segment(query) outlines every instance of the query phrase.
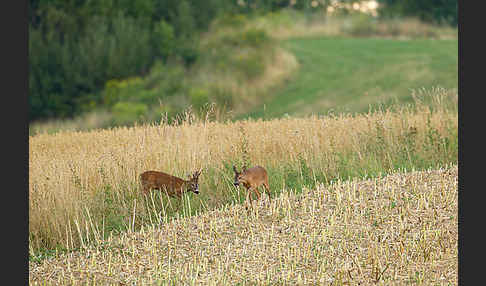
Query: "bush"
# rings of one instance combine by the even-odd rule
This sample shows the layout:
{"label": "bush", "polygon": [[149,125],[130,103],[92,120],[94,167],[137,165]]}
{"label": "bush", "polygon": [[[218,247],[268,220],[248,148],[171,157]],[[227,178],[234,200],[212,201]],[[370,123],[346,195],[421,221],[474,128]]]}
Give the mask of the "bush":
{"label": "bush", "polygon": [[113,106],[112,110],[114,117],[114,123],[117,125],[128,125],[140,120],[148,111],[148,107],[144,104],[140,103],[128,102],[124,102],[120,101]]}
{"label": "bush", "polygon": [[382,17],[417,17],[423,21],[438,24],[447,24],[455,27],[458,23],[458,16],[457,12],[458,2],[457,0],[377,0],[380,2],[379,13]]}
{"label": "bush", "polygon": [[[151,98],[146,97],[142,100],[148,104],[157,103],[159,98],[166,97],[183,92],[186,88],[184,84],[185,71],[183,67],[178,65],[164,65],[160,62],[156,62],[150,71],[150,72],[143,80],[143,89],[152,91],[154,96]],[[139,99],[137,94],[132,94],[132,97],[137,97],[137,101]]]}
{"label": "bush", "polygon": [[283,9],[285,10],[280,10],[276,12],[270,12],[261,19],[270,25],[274,27],[290,27],[297,22],[295,21],[297,20],[301,20],[301,19],[303,15],[291,9]]}
{"label": "bush", "polygon": [[265,57],[269,55],[268,51],[272,48],[273,41],[263,29],[252,28],[247,30],[238,31],[218,37],[210,41],[205,48],[210,53],[205,53],[201,62],[205,62],[206,65],[217,67],[217,70],[226,74],[233,73],[242,80],[253,79],[263,74],[266,62]]}
{"label": "bush", "polygon": [[195,88],[191,90],[189,94],[190,101],[193,107],[197,110],[201,109],[205,104],[209,102],[209,94],[207,90],[199,88]]}
{"label": "bush", "polygon": [[247,45],[257,48],[262,46],[270,41],[270,39],[267,34],[263,29],[260,29],[252,28],[243,33],[242,38],[243,42]]}
{"label": "bush", "polygon": [[271,42],[271,40],[265,30],[256,28],[252,28],[245,31],[241,31],[226,35],[221,38],[221,44],[226,45],[232,47],[249,47],[258,48],[262,46]]}
{"label": "bush", "polygon": [[199,57],[200,53],[195,42],[191,40],[180,40],[178,43],[177,53],[183,61],[185,65],[185,66],[189,67],[194,64]]}
{"label": "bush", "polygon": [[164,59],[166,59],[172,54],[175,47],[175,39],[174,30],[172,26],[165,21],[162,20],[155,24],[153,31],[153,44],[155,51],[155,53]]}
{"label": "bush", "polygon": [[240,74],[241,73],[246,79],[251,80],[256,78],[264,73],[265,69],[265,62],[263,58],[260,54],[253,52],[254,53],[249,53],[245,55],[242,55],[237,58],[232,60],[234,66]]}
{"label": "bush", "polygon": [[226,14],[220,18],[215,24],[219,27],[223,27],[242,28],[247,22],[247,16],[243,14]]}
{"label": "bush", "polygon": [[142,88],[142,79],[138,77],[129,78],[122,80],[115,80],[117,79],[110,80],[105,84],[105,88],[102,94],[103,98],[103,104],[108,107],[115,105],[118,101],[122,100],[126,100],[130,99],[133,95],[138,93]]}
{"label": "bush", "polygon": [[361,13],[352,15],[349,19],[350,20],[349,24],[343,27],[344,32],[348,33],[354,36],[368,36],[376,34],[376,25],[375,21],[372,16]]}
{"label": "bush", "polygon": [[233,96],[231,92],[224,89],[218,88],[212,88],[211,90],[211,94],[218,106],[222,107],[223,108],[232,108],[234,105],[234,100]]}

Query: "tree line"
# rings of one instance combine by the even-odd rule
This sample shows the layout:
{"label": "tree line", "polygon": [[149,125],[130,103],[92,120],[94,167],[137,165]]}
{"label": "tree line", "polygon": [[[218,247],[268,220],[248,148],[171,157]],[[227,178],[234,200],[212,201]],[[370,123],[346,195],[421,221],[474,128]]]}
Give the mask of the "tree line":
{"label": "tree line", "polygon": [[[315,0],[204,0],[111,0],[101,1],[79,0],[29,0],[28,14],[29,36],[29,121],[50,118],[64,118],[74,116],[103,103],[99,92],[109,80],[145,75],[156,61],[168,62],[173,61],[187,68],[197,61],[199,55],[198,42],[200,34],[207,30],[213,20],[223,15],[234,14],[247,14],[271,12],[290,7],[312,12],[315,7]],[[416,16],[425,21],[457,25],[457,1],[443,0],[439,1],[427,0],[379,0],[383,5],[382,14],[388,16]],[[330,0],[317,1],[321,9],[332,4]],[[360,2],[357,0],[340,0],[348,2]]]}

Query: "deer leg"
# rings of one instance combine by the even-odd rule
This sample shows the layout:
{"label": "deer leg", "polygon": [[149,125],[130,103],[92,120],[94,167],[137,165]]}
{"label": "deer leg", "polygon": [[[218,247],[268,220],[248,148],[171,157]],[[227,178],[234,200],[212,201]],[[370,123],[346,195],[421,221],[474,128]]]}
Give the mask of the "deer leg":
{"label": "deer leg", "polygon": [[[165,187],[158,189],[160,190],[160,194],[161,196],[165,194],[166,198],[167,198],[167,202],[171,209],[174,211],[174,207],[171,201],[171,197],[168,192],[166,188]],[[175,209],[176,213],[178,210],[179,209]]]}
{"label": "deer leg", "polygon": [[271,202],[271,198],[270,191],[269,187],[268,182],[265,182],[263,185],[265,189],[265,191],[267,194],[269,198],[270,203]]}
{"label": "deer leg", "polygon": [[181,210],[181,208],[184,209],[184,196],[182,196],[177,200],[178,204],[177,211]]}
{"label": "deer leg", "polygon": [[257,194],[257,199],[260,200],[261,195],[259,191],[258,192],[258,187],[254,187],[256,188],[253,188],[255,193]]}
{"label": "deer leg", "polygon": [[246,201],[245,201],[247,205],[246,208],[248,211],[248,199],[250,202],[250,207],[251,205],[251,190],[249,189],[247,189],[247,194]]}
{"label": "deer leg", "polygon": [[142,193],[145,195],[147,195],[149,191],[148,188],[148,186],[142,183],[141,185],[142,189]]}

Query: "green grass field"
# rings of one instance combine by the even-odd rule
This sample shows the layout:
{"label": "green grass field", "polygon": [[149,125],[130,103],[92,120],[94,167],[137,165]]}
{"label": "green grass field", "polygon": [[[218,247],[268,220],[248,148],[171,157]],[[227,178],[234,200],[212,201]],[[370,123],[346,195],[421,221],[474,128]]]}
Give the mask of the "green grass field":
{"label": "green grass field", "polygon": [[[165,104],[186,108],[192,104],[195,109],[201,108],[205,100],[216,103],[216,108],[222,109],[221,114],[231,110],[229,117],[236,121],[250,117],[271,119],[287,114],[300,117],[315,114],[366,112],[378,106],[387,107],[394,103],[405,103],[412,102],[413,89],[440,87],[447,89],[458,89],[458,39],[441,39],[415,38],[404,40],[399,38],[355,37],[321,35],[307,36],[278,39],[279,48],[273,60],[269,60],[264,72],[254,80],[242,81],[228,72],[221,74],[218,64],[214,65],[215,59],[223,59],[220,55],[209,59],[207,65],[191,75],[185,76],[190,90],[188,100],[175,96],[166,98]],[[73,120],[55,121],[31,125],[30,132],[34,134],[45,130],[49,132],[63,129],[76,130],[86,130],[109,127],[117,121],[113,114],[108,111],[89,113]],[[125,93],[136,102],[136,98],[142,98],[148,93],[163,94],[162,90],[127,89]],[[150,104],[140,101],[154,109],[146,115],[144,120],[153,121],[164,109],[160,109],[158,104]],[[235,68],[241,72],[262,60],[245,58],[242,62],[249,65],[244,68]],[[232,55],[245,54],[238,45],[225,51]],[[222,104],[226,99],[234,104],[227,111]],[[269,57],[268,53],[259,51],[259,57]],[[176,82],[182,79],[174,78],[167,82]],[[127,118],[133,120],[137,117],[129,114]],[[226,67],[231,69],[233,65],[226,63]],[[141,82],[148,82],[154,79],[145,79]]]}
{"label": "green grass field", "polygon": [[374,107],[378,103],[388,105],[394,101],[403,102],[412,102],[412,90],[439,86],[450,89],[458,87],[458,40],[439,40],[425,39],[403,40],[376,38],[306,37],[290,39],[282,42],[283,46],[295,55],[300,65],[299,69],[289,81],[264,100],[265,109],[262,104],[258,109],[237,117],[237,119],[252,117],[278,117],[286,114],[300,116],[311,114],[326,114],[331,111],[340,112],[368,112],[371,103]]}

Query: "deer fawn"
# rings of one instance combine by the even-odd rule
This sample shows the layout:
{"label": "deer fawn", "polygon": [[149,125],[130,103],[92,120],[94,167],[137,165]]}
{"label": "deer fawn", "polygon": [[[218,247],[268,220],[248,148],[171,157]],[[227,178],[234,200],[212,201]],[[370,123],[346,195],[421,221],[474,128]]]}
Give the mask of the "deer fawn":
{"label": "deer fawn", "polygon": [[181,198],[183,193],[191,191],[198,195],[199,191],[198,180],[200,173],[201,175],[201,170],[197,170],[192,176],[188,174],[189,180],[184,180],[180,178],[161,172],[155,171],[146,171],[140,175],[140,179],[142,190],[145,195],[149,193],[153,189],[157,189],[161,191],[166,191],[168,196]]}
{"label": "deer fawn", "polygon": [[262,185],[268,194],[269,200],[271,203],[270,188],[269,190],[268,178],[266,170],[262,166],[257,166],[247,169],[246,166],[243,167],[242,172],[238,172],[235,166],[233,164],[233,169],[235,174],[235,178],[234,185],[238,187],[241,183],[248,191],[247,198],[249,197],[250,201],[250,205],[252,204],[251,193],[252,191],[256,192],[258,199],[260,199],[260,193],[257,189]]}

